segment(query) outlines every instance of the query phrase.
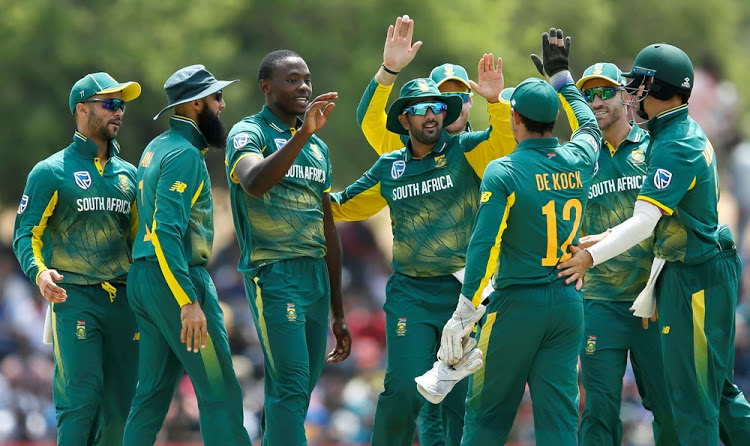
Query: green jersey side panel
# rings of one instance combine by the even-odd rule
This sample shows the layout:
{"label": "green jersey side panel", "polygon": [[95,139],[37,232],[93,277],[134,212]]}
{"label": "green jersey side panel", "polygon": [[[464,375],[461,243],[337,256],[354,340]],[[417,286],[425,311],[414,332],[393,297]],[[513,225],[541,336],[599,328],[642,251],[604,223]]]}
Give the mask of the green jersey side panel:
{"label": "green jersey side panel", "polygon": [[73,143],[65,149],[38,163],[29,174],[16,218],[14,236],[14,250],[24,272],[35,284],[39,272],[50,268],[58,270],[64,277],[61,283],[82,284],[97,284],[105,281],[124,282],[131,260],[131,214],[136,192],[135,167],[118,157],[119,147],[115,141],[110,142],[109,159],[102,167],[97,156],[98,146],[76,131]]}

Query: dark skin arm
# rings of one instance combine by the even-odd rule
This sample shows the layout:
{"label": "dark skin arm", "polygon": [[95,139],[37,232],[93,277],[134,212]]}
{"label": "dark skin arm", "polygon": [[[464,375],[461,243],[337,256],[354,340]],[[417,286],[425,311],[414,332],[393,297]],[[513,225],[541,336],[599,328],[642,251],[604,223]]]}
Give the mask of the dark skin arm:
{"label": "dark skin arm", "polygon": [[305,113],[303,124],[286,144],[269,156],[263,159],[253,156],[248,156],[239,161],[235,169],[236,175],[244,191],[254,197],[258,198],[282,180],[312,134],[321,129],[326,123],[329,116],[335,105],[331,101],[338,98],[338,93],[332,92],[316,97]]}
{"label": "dark skin arm", "polygon": [[333,350],[328,355],[327,362],[331,364],[341,362],[349,356],[351,349],[351,337],[345,321],[341,288],[342,256],[341,242],[331,212],[330,195],[324,192],[322,201],[324,216],[324,232],[326,239],[327,254],[325,258],[329,273],[331,296],[331,328],[336,344]]}

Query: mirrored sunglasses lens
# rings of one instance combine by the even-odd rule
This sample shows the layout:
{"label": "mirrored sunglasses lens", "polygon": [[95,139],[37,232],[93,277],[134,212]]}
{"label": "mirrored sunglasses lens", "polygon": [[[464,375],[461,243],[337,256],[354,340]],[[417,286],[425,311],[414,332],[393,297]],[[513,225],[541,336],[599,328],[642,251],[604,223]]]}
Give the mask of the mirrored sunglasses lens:
{"label": "mirrored sunglasses lens", "polygon": [[102,103],[103,107],[108,110],[114,111],[121,110],[125,111],[126,102],[120,99],[105,99]]}

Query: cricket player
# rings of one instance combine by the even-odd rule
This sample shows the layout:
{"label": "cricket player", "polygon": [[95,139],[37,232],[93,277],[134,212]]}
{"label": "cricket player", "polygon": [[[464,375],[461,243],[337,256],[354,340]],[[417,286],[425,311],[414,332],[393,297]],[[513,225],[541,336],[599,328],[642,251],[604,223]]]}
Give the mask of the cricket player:
{"label": "cricket player", "polygon": [[[473,325],[480,307],[482,284],[488,270],[494,270],[493,288],[479,334],[478,348],[485,353],[484,365],[470,378],[462,445],[505,444],[527,383],[531,393],[537,445],[578,445],[578,405],[577,360],[583,332],[583,306],[581,293],[556,277],[555,265],[568,257],[567,248],[578,239],[601,137],[594,115],[576,87],[568,69],[570,38],[564,39],[562,31],[554,28],[543,34],[543,60],[532,56],[540,72],[549,75],[549,83],[537,78],[529,78],[517,86],[510,97],[512,110],[511,125],[519,145],[513,153],[489,164],[482,181],[480,204],[468,249],[465,278],[456,310],[444,328],[439,357],[448,364],[458,363],[462,354],[462,342]],[[551,134],[559,111],[558,92],[568,101],[580,126],[570,141],[561,145]],[[492,259],[492,247],[500,247],[498,260]]]}
{"label": "cricket player", "polygon": [[194,386],[200,412],[201,433],[204,445],[250,445],[250,439],[243,425],[242,393],[234,372],[223,316],[215,287],[206,269],[211,253],[213,238],[213,206],[210,180],[203,156],[209,147],[223,149],[227,134],[218,116],[224,108],[223,89],[235,81],[219,81],[202,65],[192,65],[177,71],[163,84],[170,103],[154,119],[169,109],[175,109],[169,121],[170,128],[150,142],[143,152],[136,176],[138,187],[137,202],[140,219],[133,251],[134,261],[128,278],[130,302],[137,318],[141,335],[138,386],[124,436],[125,446],[153,445],[164,421],[179,380],[186,371]]}
{"label": "cricket player", "polygon": [[[626,87],[635,96],[639,115],[646,120],[652,139],[648,152],[648,173],[639,193],[632,217],[592,240],[599,243],[582,245],[582,250],[573,247],[574,257],[558,267],[568,283],[579,280],[588,267],[599,265],[653,235],[655,260],[649,285],[654,288],[661,340],[664,371],[669,374],[666,389],[681,445],[718,445],[720,438],[733,444],[750,444],[750,408],[742,393],[732,383],[734,355],[734,318],[741,264],[730,235],[722,232],[718,220],[719,180],[713,148],[700,127],[688,114],[687,102],[693,87],[694,72],[690,58],[679,48],[664,43],[648,45],[636,57],[632,70],[624,76],[633,80]],[[644,306],[639,297],[633,305],[637,316],[656,316],[653,303]]]}
{"label": "cricket player", "polygon": [[138,328],[126,294],[126,277],[131,261],[131,250],[137,216],[134,204],[136,191],[135,167],[119,157],[120,147],[115,139],[121,125],[127,103],[140,95],[141,87],[137,82],[119,83],[106,72],[88,74],[76,82],[70,92],[69,107],[77,126],[69,146],[37,164],[29,174],[15,222],[14,251],[24,272],[39,289],[42,296],[50,302],[52,338],[55,366],[53,390],[57,424],[57,444],[64,446],[99,445],[121,445],[123,431],[137,383],[138,351]]}

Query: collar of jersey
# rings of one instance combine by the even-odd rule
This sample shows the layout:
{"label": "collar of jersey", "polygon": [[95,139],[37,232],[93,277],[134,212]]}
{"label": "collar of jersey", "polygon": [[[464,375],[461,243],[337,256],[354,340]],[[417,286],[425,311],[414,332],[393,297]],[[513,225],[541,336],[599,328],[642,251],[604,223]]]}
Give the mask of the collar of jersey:
{"label": "collar of jersey", "polygon": [[[442,153],[446,149],[449,142],[452,136],[444,130],[443,131],[441,137],[435,144],[429,153],[434,154]],[[413,157],[410,149],[410,145],[411,141],[409,140],[406,144],[404,151],[404,160],[408,161],[414,158]]]}
{"label": "collar of jersey", "polygon": [[516,151],[520,150],[529,149],[544,149],[557,148],[559,145],[559,141],[557,137],[551,137],[547,138],[529,138],[523,141],[517,145]]}
{"label": "collar of jersey", "polygon": [[612,158],[618,151],[623,142],[627,141],[631,143],[637,144],[643,141],[647,133],[637,125],[633,125],[625,139],[621,143],[616,150],[608,141],[604,141],[605,144]]}
{"label": "collar of jersey", "polygon": [[680,120],[686,119],[688,115],[688,104],[683,104],[679,106],[663,112],[647,122],[647,129],[654,135],[658,133],[671,123]]}
{"label": "collar of jersey", "polygon": [[[73,151],[86,158],[93,159],[97,157],[98,151],[98,146],[81,133],[77,131],[74,134],[73,143],[71,146]],[[120,150],[119,145],[115,140],[111,140],[108,144],[108,149],[109,157],[111,158],[118,155]]]}
{"label": "collar of jersey", "polygon": [[[281,133],[292,132],[291,128],[285,123],[280,120],[268,107],[264,105],[260,113],[261,117],[269,124],[269,126]],[[301,127],[303,120],[297,117],[294,129],[295,131]]]}
{"label": "collar of jersey", "polygon": [[169,124],[171,130],[179,134],[189,141],[194,147],[198,148],[204,155],[208,148],[208,144],[205,138],[195,122],[191,119],[180,115],[172,115]]}

